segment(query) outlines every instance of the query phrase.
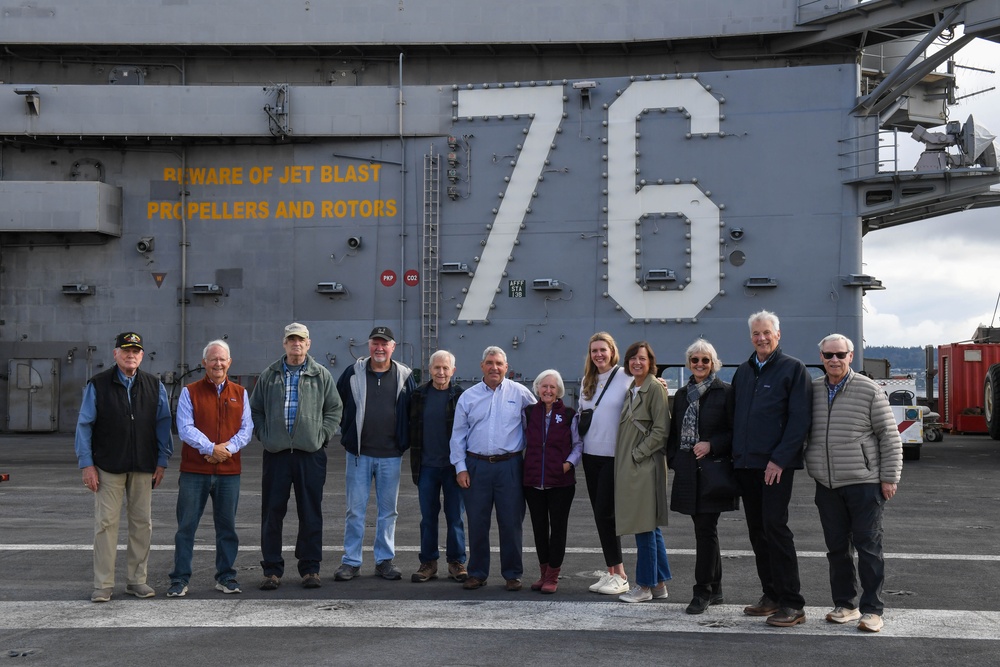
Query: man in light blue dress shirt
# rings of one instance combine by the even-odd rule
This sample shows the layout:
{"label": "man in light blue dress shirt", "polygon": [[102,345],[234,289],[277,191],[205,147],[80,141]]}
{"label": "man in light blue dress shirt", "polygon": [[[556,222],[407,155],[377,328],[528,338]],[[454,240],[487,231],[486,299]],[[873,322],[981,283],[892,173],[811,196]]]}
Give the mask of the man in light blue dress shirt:
{"label": "man in light blue dress shirt", "polygon": [[450,444],[452,464],[456,467],[457,481],[463,492],[468,522],[469,546],[469,576],[463,584],[464,589],[473,590],[486,585],[490,567],[489,535],[492,515],[495,506],[499,532],[501,571],[507,591],[516,591],[521,589],[522,561],[522,525],[525,509],[522,484],[523,449],[525,445],[522,421],[523,409],[537,400],[528,388],[505,378],[508,368],[506,354],[500,347],[490,346],[484,351],[482,364],[483,381],[463,393],[457,404]]}

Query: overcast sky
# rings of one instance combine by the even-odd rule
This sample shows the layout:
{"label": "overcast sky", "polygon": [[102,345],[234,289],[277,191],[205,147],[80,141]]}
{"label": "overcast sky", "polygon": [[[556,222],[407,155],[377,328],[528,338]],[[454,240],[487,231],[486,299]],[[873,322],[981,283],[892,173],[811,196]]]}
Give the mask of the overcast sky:
{"label": "overcast sky", "polygon": [[[866,345],[911,346],[936,345],[969,340],[979,324],[1000,326],[994,315],[1000,289],[1000,206],[934,218],[869,233],[864,240],[864,272],[881,280],[886,290],[868,292],[865,298],[864,332]],[[978,123],[1000,137],[1000,91],[991,91],[961,102],[952,108],[950,118],[964,123],[970,112]],[[956,63],[982,68],[1000,68],[1000,44],[978,39],[957,54]],[[994,86],[1000,88],[1000,74],[987,74],[958,69],[959,96]],[[901,133],[901,140],[911,145],[912,158],[901,160],[900,169],[912,169],[923,146]]]}

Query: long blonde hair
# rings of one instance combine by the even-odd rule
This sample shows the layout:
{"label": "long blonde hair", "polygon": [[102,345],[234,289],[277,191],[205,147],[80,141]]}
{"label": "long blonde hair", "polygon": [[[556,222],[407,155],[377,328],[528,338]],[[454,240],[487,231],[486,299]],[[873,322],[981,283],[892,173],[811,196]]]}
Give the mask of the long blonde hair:
{"label": "long blonde hair", "polygon": [[619,362],[619,351],[614,339],[609,333],[602,331],[592,335],[588,342],[585,363],[584,375],[582,383],[581,394],[584,399],[589,400],[595,395],[599,371],[591,359],[590,348],[593,343],[599,341],[605,342],[609,347],[611,351],[611,365],[616,366]]}

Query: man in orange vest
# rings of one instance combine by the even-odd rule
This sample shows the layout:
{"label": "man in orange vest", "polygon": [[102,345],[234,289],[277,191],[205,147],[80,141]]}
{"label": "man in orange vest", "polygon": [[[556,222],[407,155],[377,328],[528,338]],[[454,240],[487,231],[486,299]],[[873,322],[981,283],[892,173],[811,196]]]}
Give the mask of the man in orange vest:
{"label": "man in orange vest", "polygon": [[240,541],[235,528],[240,486],[240,450],[251,440],[253,428],[248,393],[244,388],[228,379],[228,370],[231,364],[230,347],[224,340],[214,340],[204,348],[202,363],[206,371],[205,377],[184,387],[179,398],[176,421],[179,435],[183,441],[176,515],[178,524],[175,540],[174,570],[169,574],[171,584],[167,592],[167,597],[184,597],[187,593],[192,567],[194,537],[208,498],[212,497],[216,544],[216,589],[226,594],[241,593],[234,566]]}

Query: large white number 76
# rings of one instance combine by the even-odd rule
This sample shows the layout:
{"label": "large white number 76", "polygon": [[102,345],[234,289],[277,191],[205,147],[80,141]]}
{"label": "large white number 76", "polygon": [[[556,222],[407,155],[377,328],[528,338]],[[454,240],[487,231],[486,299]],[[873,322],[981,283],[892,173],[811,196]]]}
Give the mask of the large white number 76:
{"label": "large white number 76", "polygon": [[[719,208],[692,184],[646,185],[636,192],[636,116],[648,108],[683,107],[690,115],[691,133],[717,133],[719,128],[719,102],[703,86],[691,79],[634,82],[609,106],[608,163],[608,292],[633,319],[693,318],[719,293]],[[498,288],[563,114],[563,92],[561,86],[466,90],[459,92],[457,113],[462,116],[484,116],[534,114],[462,308],[460,320],[485,320]],[[684,290],[645,291],[635,281],[635,223],[644,213],[677,212],[691,220],[690,281]]]}

